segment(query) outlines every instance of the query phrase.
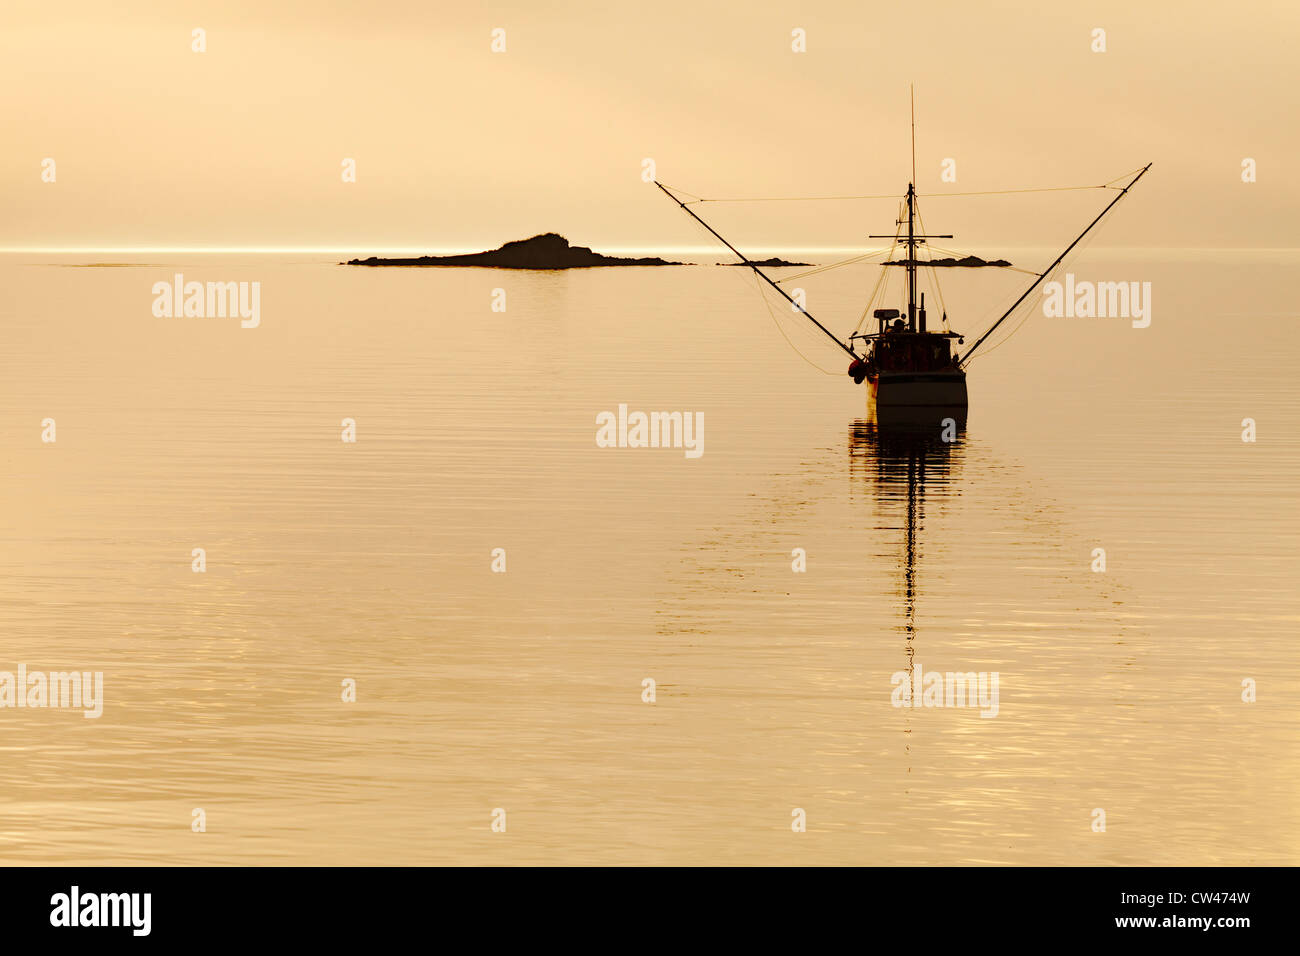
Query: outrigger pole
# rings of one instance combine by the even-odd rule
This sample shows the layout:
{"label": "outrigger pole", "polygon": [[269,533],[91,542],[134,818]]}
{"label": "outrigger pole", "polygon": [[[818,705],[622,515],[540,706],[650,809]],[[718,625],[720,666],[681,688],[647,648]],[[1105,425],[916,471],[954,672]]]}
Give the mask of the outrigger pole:
{"label": "outrigger pole", "polygon": [[1152,164],[1148,163],[1134,178],[1102,211],[1089,225],[1036,280],[1016,301],[972,346],[958,361],[959,366],[965,364],[973,353],[1028,296],[1051,272],[1102,218],[1117,203],[1121,200],[1124,196],[1149,169]]}
{"label": "outrigger pole", "polygon": [[739,257],[744,265],[765,281],[793,306],[832,340],[838,346],[856,360],[860,359],[857,353],[817,320],[743,254],[732,245],[707,223],[690,209],[668,189],[656,180],[655,185],[659,188],[730,250]]}

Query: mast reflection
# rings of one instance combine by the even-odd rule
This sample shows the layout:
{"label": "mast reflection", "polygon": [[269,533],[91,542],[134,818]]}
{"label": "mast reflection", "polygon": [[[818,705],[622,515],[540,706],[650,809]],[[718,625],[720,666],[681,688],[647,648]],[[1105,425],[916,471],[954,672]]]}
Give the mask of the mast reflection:
{"label": "mast reflection", "polygon": [[924,553],[921,537],[925,524],[927,502],[956,495],[955,484],[964,457],[966,407],[930,407],[887,410],[871,407],[867,417],[852,422],[849,432],[850,479],[854,489],[862,488],[875,503],[877,532],[901,531],[900,594],[908,681],[914,678],[917,601],[924,588],[920,574]]}

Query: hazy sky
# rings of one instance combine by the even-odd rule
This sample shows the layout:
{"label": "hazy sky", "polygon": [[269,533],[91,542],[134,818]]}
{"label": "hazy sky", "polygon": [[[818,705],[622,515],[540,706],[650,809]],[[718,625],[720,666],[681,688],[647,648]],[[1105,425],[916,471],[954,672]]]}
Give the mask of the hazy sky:
{"label": "hazy sky", "polygon": [[[557,230],[578,243],[607,248],[702,245],[701,232],[640,177],[643,158],[654,158],[660,179],[704,196],[902,194],[909,178],[908,83],[917,84],[917,189],[927,192],[1099,183],[1154,160],[1155,166],[1096,242],[1109,245],[1300,246],[1300,185],[1297,181],[1300,6],[1294,0],[1228,6],[1205,2],[815,2],[357,2],[6,2],[1,47],[0,247],[160,247],[483,248],[540,231]],[[957,233],[956,247],[1049,244],[1071,238],[1107,200],[1102,192],[933,200],[923,207],[931,230]],[[705,208],[746,247],[873,246],[866,234],[891,231],[895,202]],[[1240,181],[1245,157],[1258,162],[1258,183]],[[341,182],[343,158],[356,159],[357,183]],[[955,160],[957,183],[940,183],[940,163]],[[505,29],[506,53],[491,53],[491,31]],[[1105,29],[1107,52],[1091,52],[1093,28]],[[206,53],[191,52],[194,28],[206,30]],[[42,160],[55,159],[57,181],[41,182]],[[795,28],[806,30],[807,53],[790,49]]]}

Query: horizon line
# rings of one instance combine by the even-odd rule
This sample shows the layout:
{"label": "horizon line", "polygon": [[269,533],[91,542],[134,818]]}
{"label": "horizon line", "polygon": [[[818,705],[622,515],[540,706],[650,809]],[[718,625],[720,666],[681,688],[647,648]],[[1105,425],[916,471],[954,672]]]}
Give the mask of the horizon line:
{"label": "horizon line", "polygon": [[[346,247],[324,246],[193,246],[178,245],[144,246],[105,245],[101,246],[34,246],[0,246],[0,254],[111,254],[140,255],[162,253],[198,254],[293,254],[346,255],[357,258],[373,255],[460,255],[491,251],[479,247],[397,246]],[[1093,249],[1152,251],[1257,252],[1292,252],[1300,250],[1300,246],[1266,246],[1112,245],[1092,244]],[[726,249],[716,246],[611,246],[601,247],[605,253],[624,254],[727,255]],[[750,246],[749,254],[753,256],[783,254],[861,254],[865,249],[889,247],[843,246],[786,246]],[[1055,248],[1053,244],[979,244],[970,249],[1034,249]]]}

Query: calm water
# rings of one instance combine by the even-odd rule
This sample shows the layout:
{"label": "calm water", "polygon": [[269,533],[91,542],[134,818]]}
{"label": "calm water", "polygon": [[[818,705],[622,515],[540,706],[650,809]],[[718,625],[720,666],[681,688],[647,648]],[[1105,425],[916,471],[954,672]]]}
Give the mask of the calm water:
{"label": "calm water", "polygon": [[[783,331],[831,376],[800,361],[739,269],[616,269],[551,273],[343,268],[322,256],[0,257],[1,616],[4,670],[103,670],[106,701],[98,721],[71,710],[0,709],[0,860],[7,863],[1300,863],[1298,720],[1300,344],[1289,303],[1297,255],[1088,251],[1072,268],[1081,278],[1152,281],[1153,325],[1137,331],[1125,319],[1034,319],[970,367],[970,419],[955,444],[877,427],[836,355],[778,313]],[[261,327],[241,330],[237,319],[155,319],[151,285],[180,271],[189,279],[261,281]],[[595,447],[595,415],[618,407],[704,412],[704,453]],[[1000,710],[893,708],[891,675],[918,663],[926,670],[999,672]],[[973,334],[1027,276],[950,279],[947,306],[957,329]],[[845,332],[875,274],[843,270],[810,287],[809,309]],[[357,443],[340,441],[342,418],[357,420]],[[492,549],[506,549],[507,573],[491,573]],[[807,811],[807,833],[791,833],[792,809]],[[1244,417],[1258,422],[1258,442],[1240,440]],[[490,311],[495,287],[508,290],[506,313]],[[57,442],[41,442],[42,419],[56,419]],[[657,702],[641,702],[643,678],[657,681]],[[807,573],[791,571],[794,548],[807,551]],[[489,829],[496,807],[507,810],[507,832]],[[206,833],[191,832],[192,809],[206,811]],[[1244,678],[1257,681],[1258,701],[1241,701]],[[192,573],[191,550],[202,547],[208,570]],[[340,700],[343,680],[357,681],[357,702]],[[1094,807],[1106,810],[1106,833],[1092,832]],[[1108,555],[1105,574],[1090,570],[1097,547]]]}

